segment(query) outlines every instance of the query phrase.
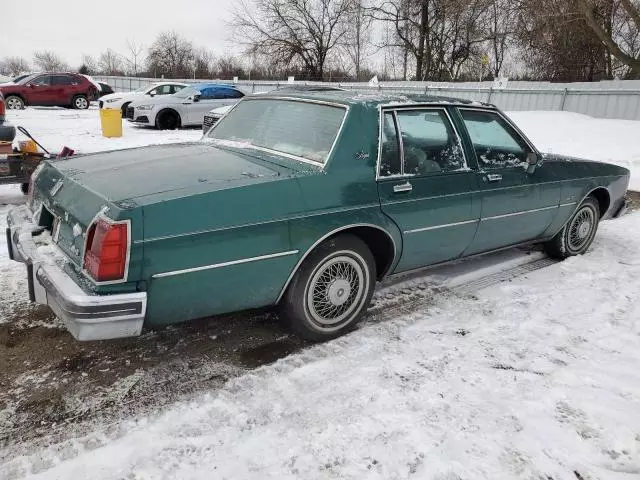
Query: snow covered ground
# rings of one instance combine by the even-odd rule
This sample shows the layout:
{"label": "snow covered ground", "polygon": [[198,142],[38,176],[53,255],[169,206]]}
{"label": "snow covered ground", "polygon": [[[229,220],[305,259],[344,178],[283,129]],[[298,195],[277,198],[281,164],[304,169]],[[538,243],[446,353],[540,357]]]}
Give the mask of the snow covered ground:
{"label": "snow covered ground", "polygon": [[[371,322],[346,337],[307,349],[228,381],[223,388],[175,405],[154,416],[141,417],[108,425],[97,423],[91,433],[70,428],[66,439],[57,439],[48,446],[25,447],[8,455],[0,449],[0,478],[170,479],[251,478],[435,479],[626,480],[640,476],[640,212],[603,224],[590,252],[507,283],[491,286],[474,293],[442,293],[386,322]],[[612,161],[634,169],[632,185],[640,189],[640,122],[601,120],[559,112],[518,112],[510,115],[542,150]],[[53,151],[65,145],[84,152],[199,138],[200,131],[159,132],[125,125],[125,137],[111,140],[100,137],[98,111],[30,110],[10,114],[13,123],[24,126]],[[0,235],[0,320],[9,309],[21,308],[15,292],[24,293],[24,268],[7,260],[4,238]],[[23,199],[15,187],[0,187],[0,228],[8,206]]]}
{"label": "snow covered ground", "polygon": [[533,142],[540,151],[568,155],[621,165],[632,171],[629,189],[640,191],[640,121],[600,119],[581,114],[569,112],[526,111],[507,113]]}
{"label": "snow covered ground", "polygon": [[369,325],[348,336],[323,345],[316,346],[228,382],[225,388],[189,403],[176,405],[159,416],[128,421],[108,432],[101,430],[11,459],[0,466],[0,478],[53,478],[132,479],[286,478],[405,479],[631,479],[640,476],[640,241],[640,213],[603,224],[591,252],[513,281],[466,296],[440,294],[420,310],[383,323]]}

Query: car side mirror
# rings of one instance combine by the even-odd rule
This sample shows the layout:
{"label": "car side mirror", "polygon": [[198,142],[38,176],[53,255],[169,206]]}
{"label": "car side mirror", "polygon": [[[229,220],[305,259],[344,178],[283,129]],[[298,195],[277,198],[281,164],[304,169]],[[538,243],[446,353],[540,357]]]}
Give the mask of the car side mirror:
{"label": "car side mirror", "polygon": [[199,94],[195,94],[192,99],[194,103],[195,102],[199,102],[201,98],[201,95]]}
{"label": "car side mirror", "polygon": [[34,88],[35,86],[35,85],[31,83],[27,85],[31,88]]}
{"label": "car side mirror", "polygon": [[151,95],[149,96],[154,97],[156,94],[153,92],[149,92],[148,95]]}
{"label": "car side mirror", "polygon": [[535,172],[537,166],[538,167],[541,163],[541,158],[539,154],[535,152],[530,152],[527,156],[526,160],[528,164],[527,169],[527,173],[532,174]]}

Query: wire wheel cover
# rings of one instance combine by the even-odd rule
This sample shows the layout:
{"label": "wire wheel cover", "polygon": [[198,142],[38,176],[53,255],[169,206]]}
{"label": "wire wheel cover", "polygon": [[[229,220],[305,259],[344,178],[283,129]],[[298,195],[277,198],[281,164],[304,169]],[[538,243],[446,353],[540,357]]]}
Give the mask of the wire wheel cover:
{"label": "wire wheel cover", "polygon": [[360,304],[365,294],[367,281],[367,274],[361,263],[351,256],[343,255],[338,255],[325,260],[314,272],[308,284],[306,298],[308,311],[313,321],[324,327],[333,327],[349,319]]}
{"label": "wire wheel cover", "polygon": [[570,224],[567,240],[569,248],[573,251],[578,251],[584,247],[589,241],[592,235],[596,221],[595,218],[595,213],[592,208],[585,206],[577,212]]}

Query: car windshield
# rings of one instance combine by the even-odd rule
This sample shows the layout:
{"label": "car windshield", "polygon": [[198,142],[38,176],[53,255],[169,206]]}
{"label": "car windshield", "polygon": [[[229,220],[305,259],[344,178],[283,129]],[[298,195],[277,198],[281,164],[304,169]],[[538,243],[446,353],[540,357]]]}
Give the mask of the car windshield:
{"label": "car windshield", "polygon": [[208,138],[223,145],[241,148],[265,149],[291,155],[315,162],[324,164],[327,160],[346,114],[346,107],[294,100],[274,99],[256,99],[241,101],[208,133]]}
{"label": "car windshield", "polygon": [[186,87],[176,93],[173,95],[179,98],[186,98],[200,93],[200,91],[192,87]]}

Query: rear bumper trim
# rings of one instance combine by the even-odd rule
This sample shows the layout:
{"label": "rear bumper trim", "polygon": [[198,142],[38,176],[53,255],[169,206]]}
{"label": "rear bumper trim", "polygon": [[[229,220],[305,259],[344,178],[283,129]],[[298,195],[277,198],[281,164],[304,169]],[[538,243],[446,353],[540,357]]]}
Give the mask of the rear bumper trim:
{"label": "rear bumper trim", "polygon": [[23,219],[28,217],[26,207],[18,207],[9,213],[9,226],[7,230],[8,248],[13,259],[26,264],[29,284],[29,297],[37,303],[48,305],[77,340],[98,340],[137,336],[141,333],[146,312],[147,296],[145,292],[105,295],[99,295],[85,292],[65,270],[52,259],[39,253],[32,233],[42,230]]}

